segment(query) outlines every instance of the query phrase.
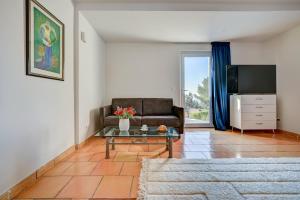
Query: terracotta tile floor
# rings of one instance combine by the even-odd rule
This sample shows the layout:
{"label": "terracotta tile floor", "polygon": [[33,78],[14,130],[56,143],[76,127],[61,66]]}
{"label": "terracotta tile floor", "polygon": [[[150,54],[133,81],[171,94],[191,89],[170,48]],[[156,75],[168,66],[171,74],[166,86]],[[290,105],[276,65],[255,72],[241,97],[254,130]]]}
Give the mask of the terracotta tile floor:
{"label": "terracotta tile floor", "polygon": [[[20,199],[52,198],[61,199],[83,199],[94,198],[131,199],[135,199],[137,195],[138,181],[141,165],[140,161],[144,158],[168,158],[168,153],[163,145],[122,145],[117,145],[115,150],[110,153],[110,159],[105,159],[105,140],[102,138],[93,138],[88,144],[47,172],[43,176],[34,186],[22,192],[18,197]],[[282,133],[278,133],[273,137],[271,132],[264,132],[252,131],[242,135],[238,132],[225,132],[215,131],[211,129],[186,129],[184,135],[174,143],[174,151],[173,156],[176,158],[231,158],[254,157],[300,157],[300,141],[293,135]]]}

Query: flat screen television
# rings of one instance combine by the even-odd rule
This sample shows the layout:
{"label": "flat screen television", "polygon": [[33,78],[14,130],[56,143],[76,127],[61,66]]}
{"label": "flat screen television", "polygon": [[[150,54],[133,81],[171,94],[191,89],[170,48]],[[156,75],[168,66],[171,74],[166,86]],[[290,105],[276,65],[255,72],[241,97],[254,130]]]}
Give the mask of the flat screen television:
{"label": "flat screen television", "polygon": [[276,94],[276,65],[227,65],[227,91],[230,95],[235,93],[238,94]]}

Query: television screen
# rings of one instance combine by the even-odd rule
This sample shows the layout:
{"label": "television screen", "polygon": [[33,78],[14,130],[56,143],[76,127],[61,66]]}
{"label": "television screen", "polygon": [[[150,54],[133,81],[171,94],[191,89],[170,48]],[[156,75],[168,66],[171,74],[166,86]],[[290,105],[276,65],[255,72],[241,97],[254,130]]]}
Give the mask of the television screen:
{"label": "television screen", "polygon": [[227,67],[227,92],[231,94],[233,93],[244,94],[254,93],[255,94],[272,94],[276,93],[276,65],[231,65]]}

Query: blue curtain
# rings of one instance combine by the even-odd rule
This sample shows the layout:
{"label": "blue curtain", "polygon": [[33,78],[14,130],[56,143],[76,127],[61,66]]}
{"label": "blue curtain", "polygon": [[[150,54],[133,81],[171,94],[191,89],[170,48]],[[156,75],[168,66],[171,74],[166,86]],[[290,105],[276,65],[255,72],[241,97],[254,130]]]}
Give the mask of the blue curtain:
{"label": "blue curtain", "polygon": [[230,42],[212,42],[212,60],[211,71],[212,105],[212,114],[213,122],[215,129],[220,130],[226,130],[229,126],[229,111],[228,106],[227,87],[226,66],[231,64],[230,46]]}

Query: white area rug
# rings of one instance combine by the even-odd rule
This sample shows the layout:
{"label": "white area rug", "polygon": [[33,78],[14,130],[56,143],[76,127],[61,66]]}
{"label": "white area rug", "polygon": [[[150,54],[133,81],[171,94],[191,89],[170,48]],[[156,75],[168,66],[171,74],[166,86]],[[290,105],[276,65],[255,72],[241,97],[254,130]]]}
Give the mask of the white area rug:
{"label": "white area rug", "polygon": [[153,200],[167,200],[171,199],[190,200],[240,200],[244,199],[251,200],[300,200],[300,158],[252,158],[248,159],[144,159],[140,179],[140,186],[138,199]]}

